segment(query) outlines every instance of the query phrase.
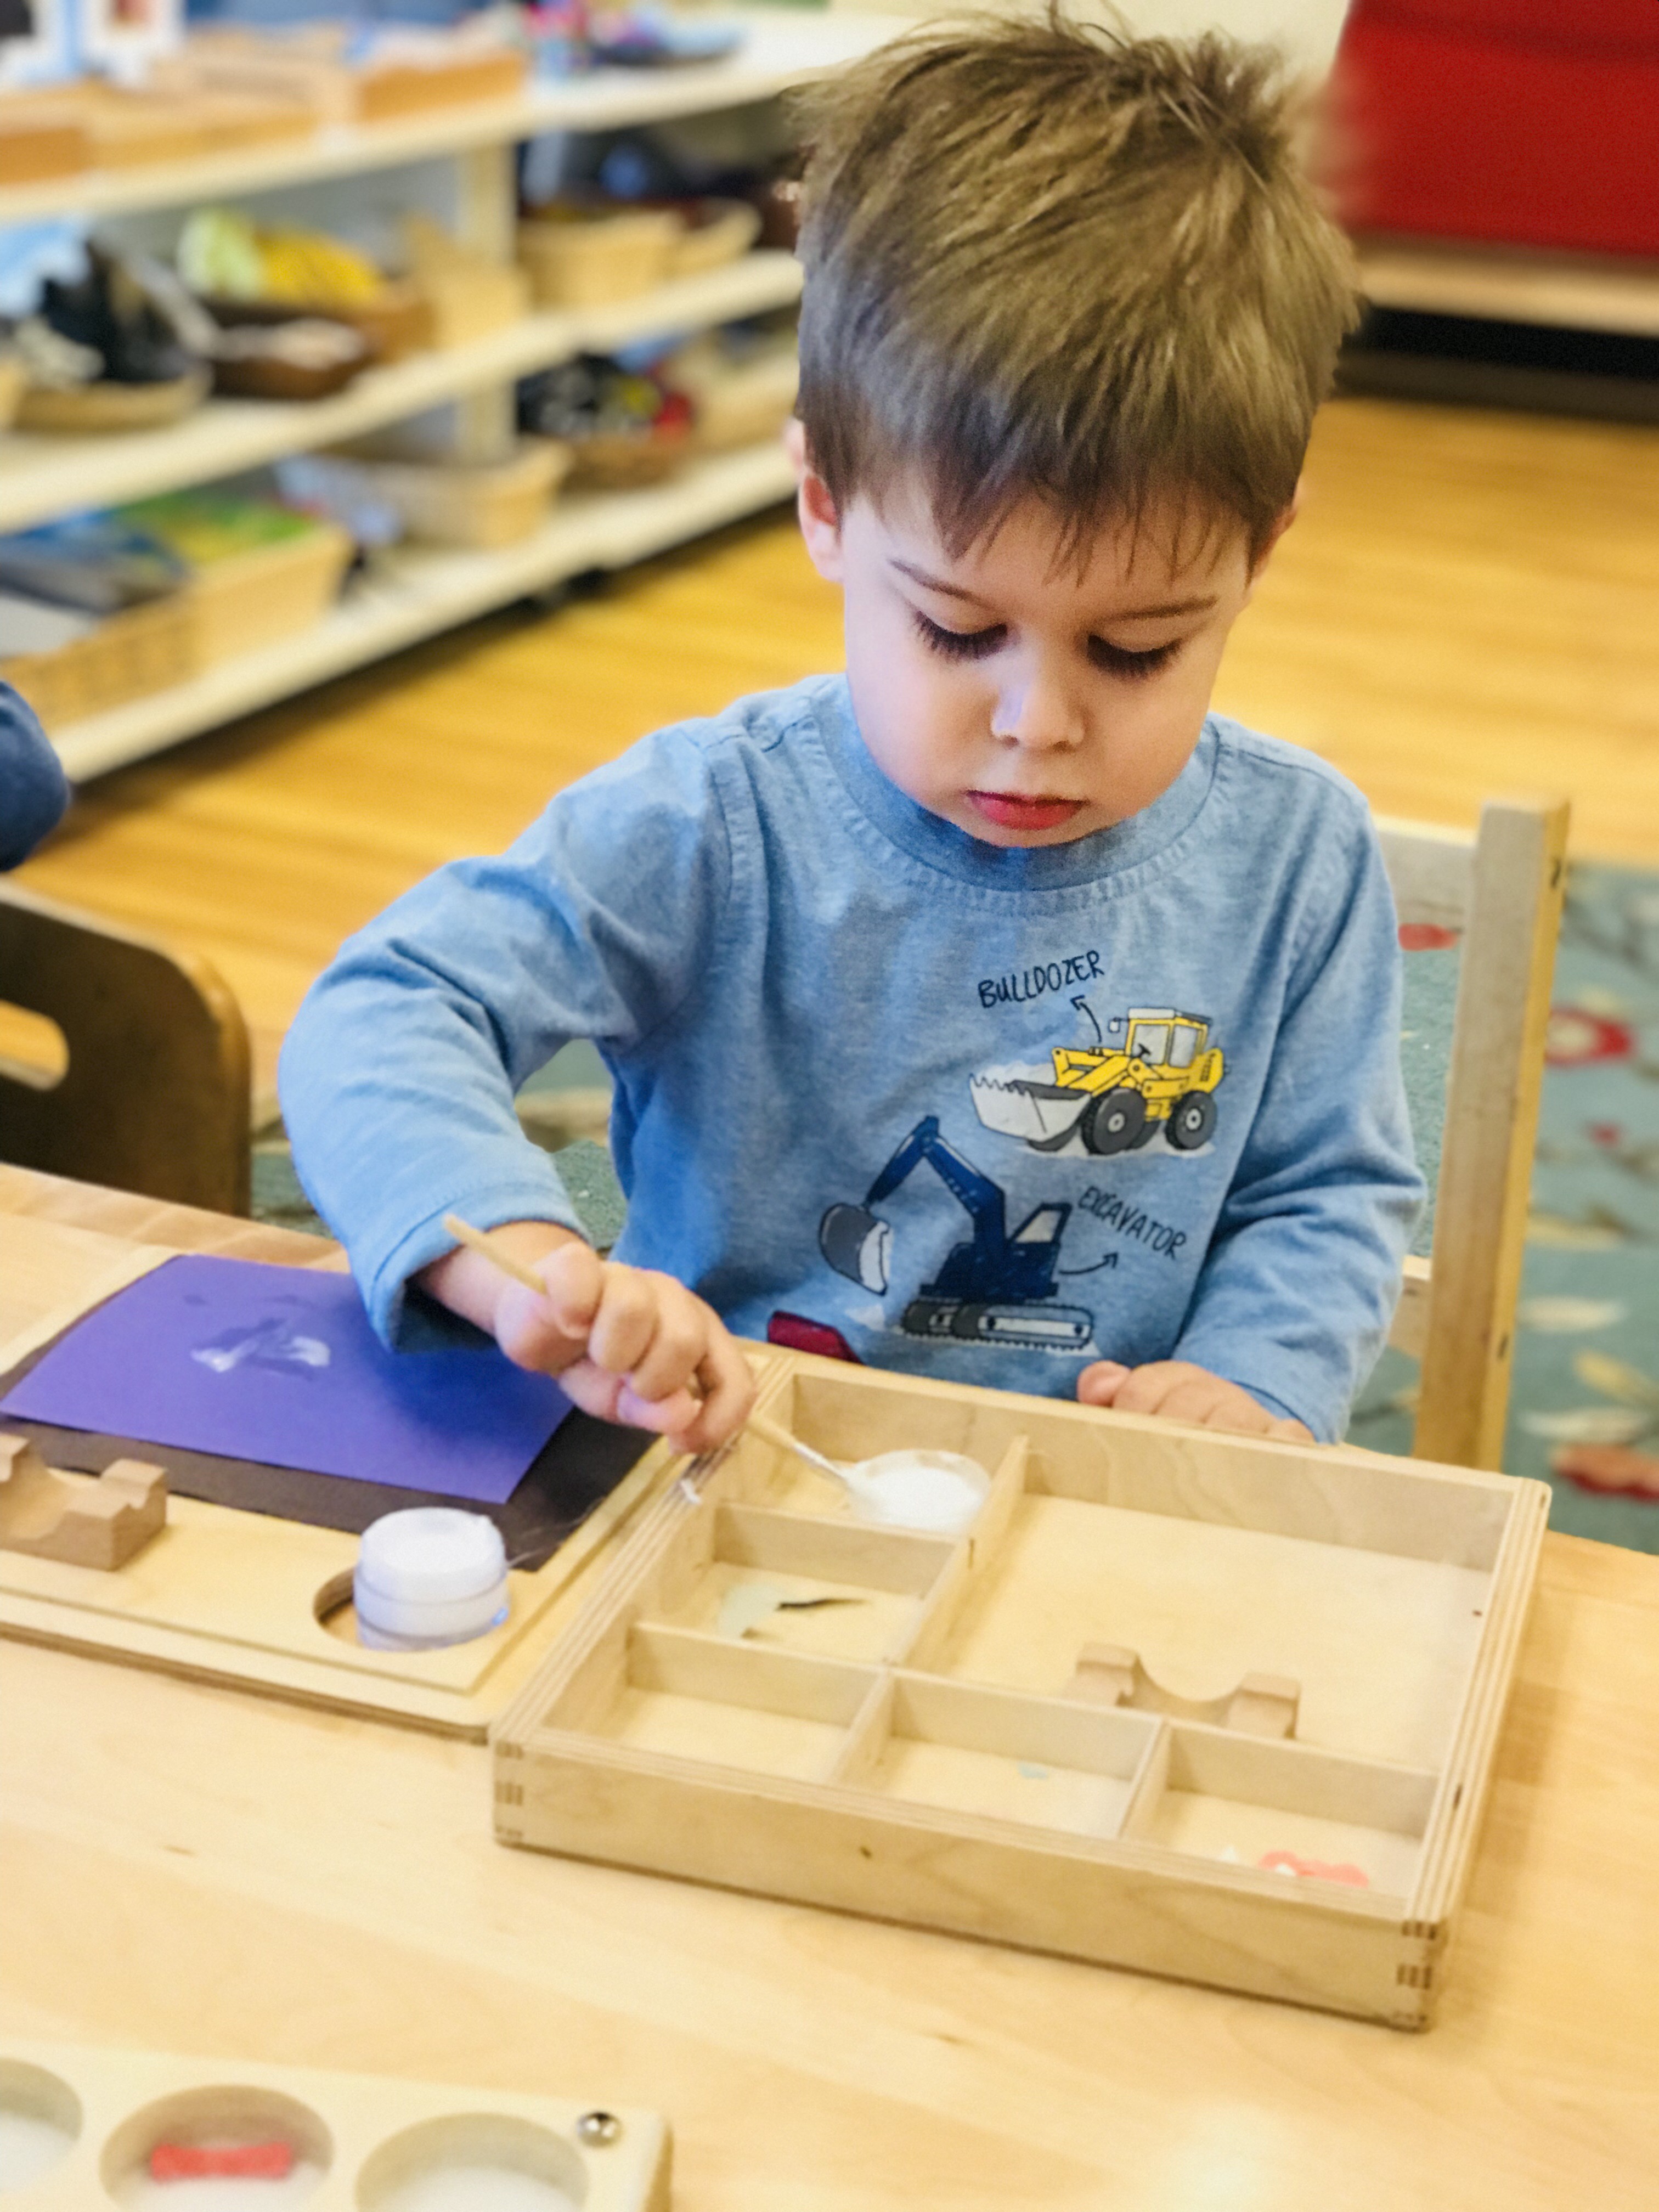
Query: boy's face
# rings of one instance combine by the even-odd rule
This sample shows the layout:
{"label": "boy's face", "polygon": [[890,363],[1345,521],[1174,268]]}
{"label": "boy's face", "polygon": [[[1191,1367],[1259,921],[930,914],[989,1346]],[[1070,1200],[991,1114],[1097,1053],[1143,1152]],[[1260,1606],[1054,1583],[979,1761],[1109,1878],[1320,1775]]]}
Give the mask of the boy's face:
{"label": "boy's face", "polygon": [[1198,741],[1227,635],[1250,597],[1263,562],[1251,568],[1243,530],[1217,533],[1178,567],[1171,557],[1170,516],[1151,513],[1138,533],[1121,527],[1093,540],[1085,565],[1061,556],[1053,514],[1033,497],[989,538],[953,559],[940,544],[921,483],[902,483],[884,492],[879,508],[860,495],[838,517],[822,480],[804,468],[799,510],[809,552],[820,573],[843,588],[848,675],[860,731],[875,763],[909,798],[959,828],[999,847],[1063,845],[1139,812],[1173,784]]}

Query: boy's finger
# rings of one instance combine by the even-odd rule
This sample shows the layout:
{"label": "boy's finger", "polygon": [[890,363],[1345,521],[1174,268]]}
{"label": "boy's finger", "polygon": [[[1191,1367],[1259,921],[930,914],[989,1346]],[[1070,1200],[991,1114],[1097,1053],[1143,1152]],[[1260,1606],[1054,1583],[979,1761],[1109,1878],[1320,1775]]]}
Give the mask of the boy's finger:
{"label": "boy's finger", "polygon": [[653,1332],[644,1354],[629,1373],[629,1387],[645,1400],[657,1400],[687,1385],[697,1370],[705,1349],[709,1316],[701,1303],[678,1284],[664,1282]]}
{"label": "boy's finger", "polygon": [[1119,1389],[1131,1370],[1118,1362],[1100,1361],[1092,1364],[1081,1371],[1077,1380],[1076,1395],[1079,1403],[1103,1407],[1115,1404]]}
{"label": "boy's finger", "polygon": [[586,1337],[601,1300],[605,1265],[589,1245],[573,1241],[543,1256],[534,1268],[546,1285],[546,1300],[558,1327],[568,1337],[580,1340]]}
{"label": "boy's finger", "polygon": [[741,1353],[723,1328],[719,1328],[696,1373],[702,1395],[698,1417],[690,1429],[677,1439],[689,1450],[702,1452],[714,1449],[736,1434],[751,1410],[756,1393],[755,1379]]}
{"label": "boy's finger", "polygon": [[601,1298],[588,1334],[588,1354],[599,1366],[617,1376],[629,1376],[646,1355],[656,1331],[661,1303],[655,1279],[640,1271],[613,1264],[605,1269]]}

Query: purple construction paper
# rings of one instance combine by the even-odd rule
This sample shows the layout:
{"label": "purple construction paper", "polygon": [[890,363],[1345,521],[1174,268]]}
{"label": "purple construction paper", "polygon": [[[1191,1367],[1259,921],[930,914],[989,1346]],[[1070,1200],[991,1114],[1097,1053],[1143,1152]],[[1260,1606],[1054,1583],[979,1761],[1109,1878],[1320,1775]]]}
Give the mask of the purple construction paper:
{"label": "purple construction paper", "polygon": [[180,1255],[139,1279],[77,1323],[0,1402],[0,1414],[489,1504],[505,1502],[570,1407],[552,1379],[523,1372],[491,1346],[392,1354],[376,1340],[349,1276],[205,1255]]}

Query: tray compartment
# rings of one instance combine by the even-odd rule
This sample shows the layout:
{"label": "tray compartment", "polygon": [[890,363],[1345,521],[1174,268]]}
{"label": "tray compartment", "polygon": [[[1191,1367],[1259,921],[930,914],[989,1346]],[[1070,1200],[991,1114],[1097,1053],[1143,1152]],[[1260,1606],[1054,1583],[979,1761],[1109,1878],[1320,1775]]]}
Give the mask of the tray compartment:
{"label": "tray compartment", "polygon": [[1491,1598],[1491,1577],[1479,1569],[1239,1527],[1097,1505],[1028,1487],[994,1555],[975,1577],[928,1665],[952,1676],[1051,1695],[1066,1694],[1085,1644],[1128,1646],[1165,1690],[1198,1700],[1231,1691],[1247,1673],[1288,1676],[1302,1686],[1297,1741],[1356,1757],[1427,1768],[1445,1759],[1478,1649]]}
{"label": "tray compartment", "polygon": [[[840,1756],[848,1730],[878,1679],[871,1670],[830,1659],[757,1647],[670,1626],[636,1621],[619,1650],[609,1638],[592,1675],[574,1685],[568,1705],[557,1706],[545,1717],[551,1729],[571,1728],[636,1752],[802,1780],[826,1780]],[[608,1694],[595,1695],[599,1677]]]}
{"label": "tray compartment", "polygon": [[866,1708],[833,1780],[904,1802],[1081,1836],[1111,1838],[1118,1835],[1136,1787],[1153,1757],[1160,1725],[1146,1716],[965,1686],[920,1674],[899,1673]]}
{"label": "tray compartment", "polygon": [[[957,1547],[936,1539],[737,1504],[714,1504],[707,1561],[695,1580],[682,1581],[670,1608],[659,1616],[668,1625],[761,1646],[817,1653],[854,1662],[897,1659],[914,1640],[930,1594],[957,1565]],[[781,1605],[769,1612],[754,1610],[774,1593]]]}
{"label": "tray compartment", "polygon": [[1410,1893],[1438,1779],[1433,1771],[1349,1759],[1198,1724],[1171,1723],[1164,1729],[1124,1820],[1121,1834],[1180,1853],[1304,1879],[1331,1879],[1350,1887],[1400,1900]]}

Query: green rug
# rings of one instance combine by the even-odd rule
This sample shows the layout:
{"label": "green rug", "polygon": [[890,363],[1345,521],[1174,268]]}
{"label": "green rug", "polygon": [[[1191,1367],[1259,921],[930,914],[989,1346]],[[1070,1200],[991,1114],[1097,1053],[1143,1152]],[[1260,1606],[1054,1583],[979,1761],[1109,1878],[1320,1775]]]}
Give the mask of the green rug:
{"label": "green rug", "polygon": [[[1573,866],[1558,957],[1504,1467],[1551,1483],[1553,1528],[1659,1553],[1659,875],[1599,865]],[[1437,1154],[1439,1101],[1456,952],[1424,949],[1407,953],[1404,1055],[1425,1174]],[[1388,1352],[1356,1408],[1350,1435],[1368,1447],[1401,1453],[1409,1449],[1414,1364]]]}
{"label": "green rug", "polygon": [[[1552,1484],[1553,1528],[1659,1553],[1659,875],[1580,863],[1572,868],[1558,963],[1504,1466]],[[1458,961],[1455,946],[1420,943],[1408,951],[1402,1053],[1419,1160],[1433,1189]],[[1353,1441],[1387,1452],[1410,1450],[1415,1364],[1390,1350],[1361,1396],[1350,1431]],[[584,1139],[572,1145],[549,1140],[589,1236],[605,1249],[620,1231],[624,1204],[604,1147]],[[605,1076],[591,1045],[570,1046],[520,1094],[520,1111],[532,1134],[558,1127],[561,1097],[586,1101]],[[279,1130],[255,1145],[254,1212],[261,1219],[323,1232],[297,1182]],[[1419,1225],[1413,1249],[1428,1251],[1432,1209]]]}

